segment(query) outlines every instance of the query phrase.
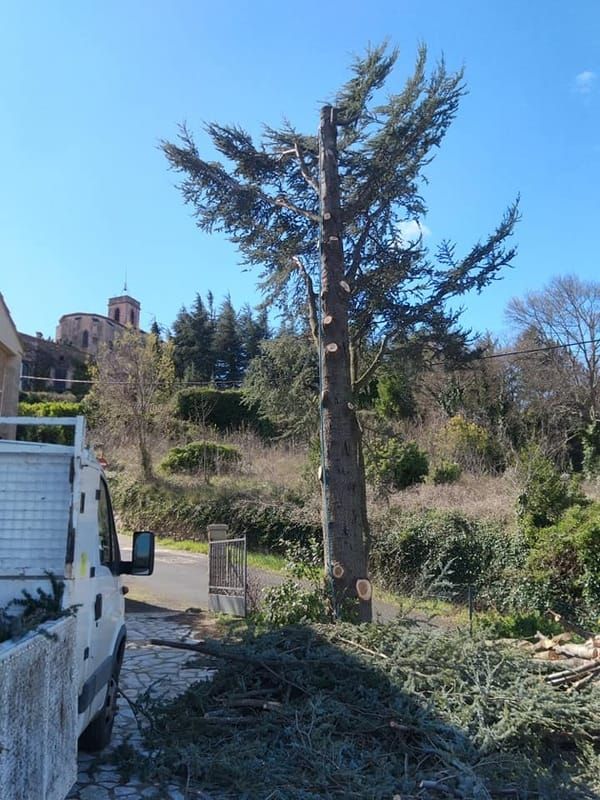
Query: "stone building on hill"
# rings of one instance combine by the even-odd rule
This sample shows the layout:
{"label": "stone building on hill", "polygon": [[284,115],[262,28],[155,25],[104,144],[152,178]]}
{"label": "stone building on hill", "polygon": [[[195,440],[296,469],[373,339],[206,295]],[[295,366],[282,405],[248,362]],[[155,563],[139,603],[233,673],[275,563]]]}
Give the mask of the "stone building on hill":
{"label": "stone building on hill", "polygon": [[[86,365],[88,361],[88,356],[80,350],[70,345],[57,343],[43,338],[43,334],[37,333],[35,337],[21,333],[20,337],[24,347],[21,387],[22,391],[43,391],[85,393],[88,384],[77,384],[72,381],[87,378]],[[41,378],[48,378],[44,382]]]}
{"label": "stone building on hill", "polygon": [[56,343],[70,345],[93,357],[97,355],[99,348],[101,344],[111,344],[120,331],[129,325],[139,331],[140,303],[131,296],[126,294],[108,299],[108,312],[107,316],[83,312],[69,313],[60,317],[56,332]]}

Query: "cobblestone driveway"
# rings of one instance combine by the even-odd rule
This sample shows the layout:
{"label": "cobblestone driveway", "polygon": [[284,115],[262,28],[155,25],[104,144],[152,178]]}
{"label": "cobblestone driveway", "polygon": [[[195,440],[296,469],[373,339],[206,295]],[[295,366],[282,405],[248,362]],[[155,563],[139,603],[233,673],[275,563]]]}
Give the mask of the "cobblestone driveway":
{"label": "cobblestone driveway", "polygon": [[[153,695],[163,698],[175,697],[194,681],[210,679],[211,670],[183,668],[191,656],[190,652],[152,646],[147,641],[154,638],[185,640],[193,638],[192,629],[181,614],[164,613],[142,614],[129,614],[127,618],[128,641],[121,674],[120,685],[125,694],[133,701],[143,692],[150,688]],[[120,697],[111,746],[98,757],[80,753],[78,782],[68,796],[68,800],[135,800],[139,798],[159,800],[186,800],[182,787],[170,785],[164,789],[145,784],[134,778],[127,781],[121,777],[116,767],[109,763],[111,755],[126,741],[138,750],[142,749],[141,739],[133,711],[123,697]],[[193,798],[202,796],[194,793]]]}

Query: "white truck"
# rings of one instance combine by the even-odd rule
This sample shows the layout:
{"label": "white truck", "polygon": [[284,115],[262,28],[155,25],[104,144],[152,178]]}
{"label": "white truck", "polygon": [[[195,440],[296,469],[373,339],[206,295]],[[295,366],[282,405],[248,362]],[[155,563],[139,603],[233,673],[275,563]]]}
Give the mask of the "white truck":
{"label": "white truck", "polygon": [[121,560],[108,486],[101,467],[94,455],[85,445],[85,418],[4,418],[0,424],[26,426],[68,426],[73,428],[73,444],[68,446],[24,441],[0,440],[0,608],[21,595],[23,588],[35,596],[38,586],[48,592],[50,573],[64,582],[64,608],[76,607],[75,637],[76,681],[79,744],[83,749],[100,750],[109,743],[114,721],[119,674],[126,641],[122,574],[151,575],[154,562],[154,535],[147,531],[134,533],[131,561]]}

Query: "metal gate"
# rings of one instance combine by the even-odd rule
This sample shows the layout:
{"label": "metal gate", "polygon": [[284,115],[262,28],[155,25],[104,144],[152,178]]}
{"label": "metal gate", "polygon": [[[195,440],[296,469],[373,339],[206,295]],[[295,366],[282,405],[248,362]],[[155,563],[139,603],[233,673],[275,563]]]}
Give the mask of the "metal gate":
{"label": "metal gate", "polygon": [[246,613],[247,563],[246,537],[226,539],[213,539],[209,537],[209,608],[213,611],[244,617]]}

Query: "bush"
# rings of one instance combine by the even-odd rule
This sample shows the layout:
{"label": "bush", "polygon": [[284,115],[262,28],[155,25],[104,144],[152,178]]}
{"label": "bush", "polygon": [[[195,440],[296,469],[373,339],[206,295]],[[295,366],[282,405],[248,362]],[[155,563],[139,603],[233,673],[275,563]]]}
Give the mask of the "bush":
{"label": "bush", "polygon": [[436,485],[454,483],[458,481],[462,473],[461,467],[455,462],[442,460],[434,469],[431,475],[431,482]]}
{"label": "bush", "polygon": [[429,467],[426,453],[420,449],[416,443],[412,442],[403,443],[394,438],[386,441],[376,441],[366,451],[366,479],[381,493],[395,489],[399,490],[423,481],[428,472]]}
{"label": "bush", "polygon": [[538,446],[532,445],[520,454],[518,473],[524,488],[518,500],[518,513],[524,529],[530,531],[556,523],[564,511],[571,506],[584,501],[576,483],[571,479],[563,477],[554,464],[542,451]]}
{"label": "bush", "polygon": [[540,610],[550,608],[575,619],[587,622],[596,628],[600,617],[600,502],[583,506],[574,506],[568,509],[556,524],[539,530],[528,561],[532,598]]}
{"label": "bush", "polygon": [[242,391],[234,389],[221,390],[205,387],[181,389],[177,394],[175,400],[175,415],[181,419],[203,425],[207,427],[213,427],[222,432],[234,430],[247,427],[266,437],[274,435],[273,427],[269,421],[260,416],[256,407],[246,402]]}
{"label": "bush", "polygon": [[[52,401],[30,403],[26,402],[19,402],[19,415],[31,417],[73,417],[84,413],[82,403],[52,400]],[[48,443],[65,444],[73,444],[73,428],[62,426],[51,427],[39,426],[17,426],[17,439],[24,441],[31,441]]]}
{"label": "bush", "polygon": [[550,637],[555,636],[563,632],[562,626],[553,620],[538,612],[521,613],[517,612],[502,615],[493,611],[477,615],[477,625],[484,633],[487,638],[532,638],[538,632]]}
{"label": "bush", "polygon": [[600,421],[596,421],[592,423],[582,432],[581,437],[583,448],[583,470],[587,477],[594,477],[600,475]]}
{"label": "bush", "polygon": [[478,591],[481,602],[505,608],[516,602],[515,591],[527,559],[527,543],[519,531],[511,532],[491,522],[471,519],[459,513],[430,511],[410,513],[395,511],[381,519],[372,536],[370,567],[374,575],[386,588],[402,593],[413,592],[426,572],[433,579],[440,576],[455,587],[455,594],[463,594],[468,584],[473,585]]}
{"label": "bush", "polygon": [[305,544],[321,536],[321,526],[318,520],[307,519],[302,499],[286,492],[266,502],[256,498],[255,494],[207,488],[193,492],[166,485],[139,483],[113,479],[111,486],[112,499],[123,525],[130,530],[154,530],[157,534],[171,537],[177,540],[187,539],[204,542],[207,537],[207,524],[227,523],[234,536],[246,535],[249,549],[285,554],[290,543]]}
{"label": "bush", "polygon": [[484,470],[499,471],[505,468],[505,459],[498,443],[485,428],[473,422],[466,420],[462,415],[458,414],[449,419],[441,434],[440,448],[446,455],[448,459],[457,462],[463,469],[472,470]]}
{"label": "bush", "polygon": [[226,471],[241,462],[241,455],[238,449],[230,445],[225,445],[207,441],[198,441],[179,447],[172,448],[160,464],[161,468],[168,473],[198,474],[202,472],[205,476]]}

